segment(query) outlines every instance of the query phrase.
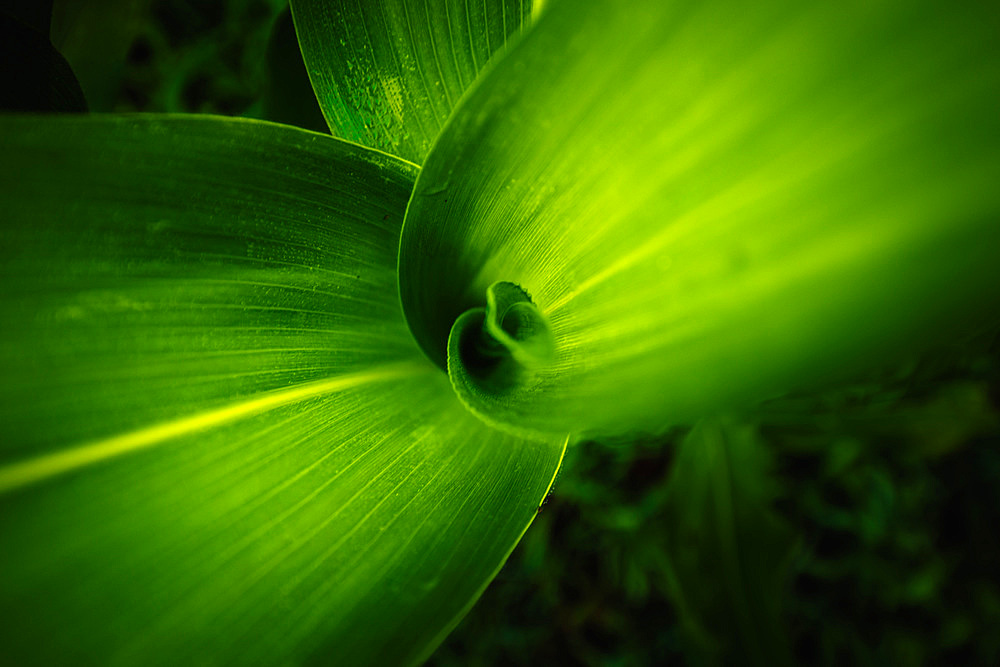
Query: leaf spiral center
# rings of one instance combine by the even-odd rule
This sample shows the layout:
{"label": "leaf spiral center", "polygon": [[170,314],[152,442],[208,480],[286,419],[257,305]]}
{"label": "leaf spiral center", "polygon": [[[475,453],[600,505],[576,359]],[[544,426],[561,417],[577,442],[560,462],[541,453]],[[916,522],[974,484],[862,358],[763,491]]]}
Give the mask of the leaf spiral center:
{"label": "leaf spiral center", "polygon": [[[531,386],[538,370],[552,363],[556,355],[554,339],[547,320],[524,290],[516,284],[502,281],[492,284],[487,291],[487,306],[468,309],[457,318],[452,327],[447,343],[447,370],[452,383],[461,400],[476,414],[491,423],[496,423],[489,415],[497,413],[490,407],[497,403],[508,403],[507,397]],[[499,425],[520,430],[508,423]]]}

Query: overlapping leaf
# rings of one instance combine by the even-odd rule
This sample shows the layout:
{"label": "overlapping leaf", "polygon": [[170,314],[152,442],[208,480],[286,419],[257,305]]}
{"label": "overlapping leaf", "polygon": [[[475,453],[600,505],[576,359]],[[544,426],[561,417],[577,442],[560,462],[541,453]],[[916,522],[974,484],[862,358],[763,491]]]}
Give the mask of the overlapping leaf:
{"label": "overlapping leaf", "polygon": [[292,7],[303,56],[322,110],[334,134],[420,164],[455,105],[494,53],[516,36],[531,17],[532,0],[395,0],[372,2],[353,0],[293,0]]}
{"label": "overlapping leaf", "polygon": [[486,429],[458,403],[444,375],[422,358],[399,314],[394,265],[399,226],[414,173],[410,164],[327,137],[259,122],[153,116],[81,119],[8,117],[0,122],[0,197],[5,205],[0,264],[0,589],[0,627],[5,661],[15,664],[401,664],[427,654],[474,600],[512,549],[550,484],[562,452],[561,443],[519,440]]}
{"label": "overlapping leaf", "polygon": [[483,305],[488,286],[502,280],[520,285],[548,318],[557,349],[552,365],[526,373],[503,393],[485,391],[479,410],[488,419],[553,431],[568,429],[607,433],[656,429],[789,390],[816,385],[932,345],[992,317],[1000,297],[1000,120],[995,100],[1000,80],[996,11],[981,3],[888,2],[818,5],[772,0],[751,6],[727,0],[683,2],[593,0],[585,3],[553,3],[521,42],[480,81],[454,116],[425,163],[404,226],[400,260],[401,292],[408,321],[422,347],[443,367],[449,330],[462,311]]}

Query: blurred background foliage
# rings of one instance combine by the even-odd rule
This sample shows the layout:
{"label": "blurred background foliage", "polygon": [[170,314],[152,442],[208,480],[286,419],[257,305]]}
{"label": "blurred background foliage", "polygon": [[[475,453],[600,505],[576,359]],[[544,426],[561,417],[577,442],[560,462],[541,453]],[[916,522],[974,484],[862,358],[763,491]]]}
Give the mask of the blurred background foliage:
{"label": "blurred background foliage", "polygon": [[[758,412],[629,442],[584,442],[570,449],[558,481],[522,542],[485,594],[428,662],[435,666],[568,664],[622,666],[655,664],[1000,665],[1000,368],[997,335],[986,333],[936,355],[887,370],[853,386],[770,401]],[[266,118],[325,132],[298,52],[286,0],[55,0],[49,35],[78,77],[91,111],[208,113]]]}

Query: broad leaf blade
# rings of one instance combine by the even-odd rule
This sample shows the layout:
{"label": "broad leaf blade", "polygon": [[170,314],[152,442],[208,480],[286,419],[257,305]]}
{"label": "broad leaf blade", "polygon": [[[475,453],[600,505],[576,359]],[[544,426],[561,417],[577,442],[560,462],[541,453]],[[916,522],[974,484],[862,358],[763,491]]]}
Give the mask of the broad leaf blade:
{"label": "broad leaf blade", "polygon": [[319,102],[333,134],[420,163],[455,105],[494,53],[516,36],[531,17],[531,0],[488,0],[480,3],[463,0],[392,0],[385,2],[359,2],[355,0],[295,0],[292,5],[300,46]]}
{"label": "broad leaf blade", "polygon": [[393,262],[402,210],[412,182],[412,167],[392,158],[320,135],[255,121],[168,117],[6,119],[0,121],[0,198],[5,206],[0,287],[0,365],[5,380],[0,397],[0,613],[5,659],[18,664],[351,663],[396,664],[415,660],[429,652],[481,592],[525,529],[550,483],[563,450],[559,443],[518,440],[486,429],[460,406],[443,374],[423,360],[399,315]]}
{"label": "broad leaf blade", "polygon": [[461,312],[484,304],[488,285],[507,280],[525,289],[550,321],[557,349],[555,362],[480,407],[496,420],[547,430],[575,429],[600,433],[658,429],[794,389],[814,387],[927,348],[979,325],[996,314],[1000,291],[1000,121],[995,102],[1000,78],[996,12],[981,3],[873,3],[830,6],[772,0],[749,7],[726,0],[682,2],[592,0],[581,3],[552,3],[524,39],[488,72],[454,115],[425,164],[406,218],[401,245],[400,276],[404,312],[421,346],[443,367],[449,331]]}

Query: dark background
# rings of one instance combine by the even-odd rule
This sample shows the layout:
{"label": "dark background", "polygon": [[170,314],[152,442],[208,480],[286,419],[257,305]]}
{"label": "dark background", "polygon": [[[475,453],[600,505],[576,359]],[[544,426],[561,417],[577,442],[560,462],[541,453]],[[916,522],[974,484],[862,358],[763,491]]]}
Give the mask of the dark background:
{"label": "dark background", "polygon": [[[584,443],[571,449],[552,494],[509,561],[475,607],[429,661],[431,665],[547,665],[745,664],[749,659],[744,640],[731,630],[733,609],[745,604],[753,616],[762,600],[780,610],[778,638],[801,663],[823,665],[1000,665],[1000,437],[1000,367],[995,336],[984,337],[821,395],[791,397],[766,405],[748,421],[767,457],[765,504],[748,510],[752,521],[763,520],[786,536],[785,558],[772,564],[763,598],[732,599],[720,594],[710,581],[720,548],[752,552],[760,538],[755,529],[700,523],[682,546],[705,575],[704,582],[687,576],[670,533],[685,500],[669,492],[675,452],[686,430],[632,443]],[[208,113],[266,118],[322,131],[325,126],[309,90],[284,0],[74,0],[57,2],[49,34],[78,77],[91,111]],[[678,607],[678,585],[690,596]],[[720,541],[718,532],[726,530],[736,537]],[[734,489],[742,483],[735,468]]]}

